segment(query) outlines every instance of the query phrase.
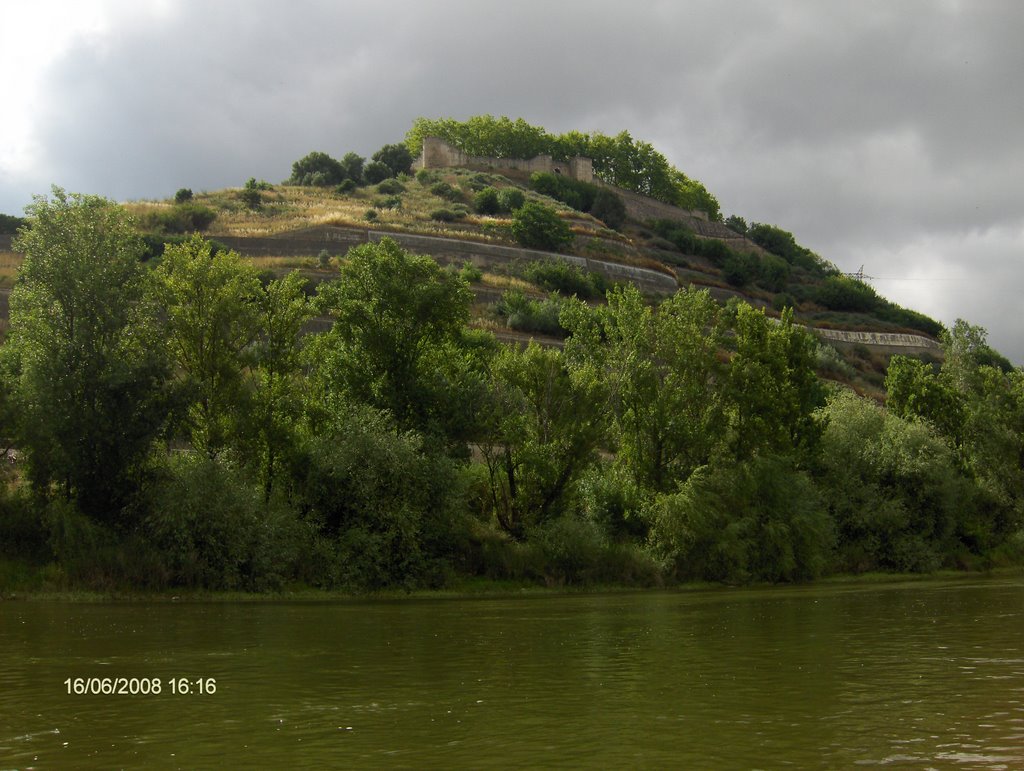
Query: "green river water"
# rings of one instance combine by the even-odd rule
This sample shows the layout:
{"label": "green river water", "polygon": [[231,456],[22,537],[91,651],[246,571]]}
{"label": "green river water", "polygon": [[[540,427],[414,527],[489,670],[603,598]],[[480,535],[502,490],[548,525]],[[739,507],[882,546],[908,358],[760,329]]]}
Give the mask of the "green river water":
{"label": "green river water", "polygon": [[[37,601],[0,602],[0,768],[524,768],[804,768],[911,767],[1024,768],[1024,578],[893,584],[438,600],[217,603],[72,603]],[[138,687],[161,679],[160,694],[69,694],[68,678],[122,678]]]}

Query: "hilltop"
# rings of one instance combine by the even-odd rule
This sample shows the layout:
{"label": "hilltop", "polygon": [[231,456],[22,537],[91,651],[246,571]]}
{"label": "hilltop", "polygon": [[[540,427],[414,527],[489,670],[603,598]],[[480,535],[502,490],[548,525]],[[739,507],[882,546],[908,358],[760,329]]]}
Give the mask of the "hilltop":
{"label": "hilltop", "polygon": [[[831,263],[799,245],[791,233],[775,226],[721,218],[717,202],[703,186],[670,167],[651,147],[624,135],[608,140],[621,153],[660,158],[649,177],[634,182],[645,194],[603,181],[598,173],[611,162],[594,163],[594,176],[586,182],[561,173],[566,154],[524,157],[471,155],[454,148],[461,165],[424,168],[423,137],[429,133],[446,133],[440,144],[449,148],[466,124],[419,119],[403,145],[386,145],[378,156],[405,152],[393,170],[378,160],[367,162],[351,153],[340,162],[321,152],[296,161],[292,177],[281,185],[250,180],[246,187],[188,195],[185,199],[128,203],[141,225],[156,240],[196,228],[258,262],[262,267],[279,272],[299,266],[313,280],[331,275],[329,267],[349,246],[385,235],[404,236],[407,247],[462,269],[477,297],[473,322],[507,339],[528,333],[555,345],[562,334],[557,323],[557,297],[575,293],[596,303],[613,281],[632,280],[653,296],[691,285],[708,289],[720,303],[736,298],[776,316],[786,307],[794,308],[796,321],[820,332],[819,374],[854,385],[859,391],[880,395],[887,359],[894,351],[938,361],[940,323],[881,299],[870,286],[840,273]],[[523,242],[512,232],[514,206],[532,202],[553,212],[571,235],[563,243],[517,253]],[[525,141],[520,135],[545,136],[521,121],[484,120],[494,137],[469,149],[499,149],[501,137],[507,152],[553,148],[551,143]],[[704,208],[685,208],[667,202],[673,178],[683,191],[678,202]],[[601,148],[600,137],[586,142],[574,135],[575,148]],[[360,164],[358,182],[344,164]],[[597,194],[612,206],[594,209]],[[409,240],[417,235],[446,241]],[[556,159],[546,166],[535,158]]]}

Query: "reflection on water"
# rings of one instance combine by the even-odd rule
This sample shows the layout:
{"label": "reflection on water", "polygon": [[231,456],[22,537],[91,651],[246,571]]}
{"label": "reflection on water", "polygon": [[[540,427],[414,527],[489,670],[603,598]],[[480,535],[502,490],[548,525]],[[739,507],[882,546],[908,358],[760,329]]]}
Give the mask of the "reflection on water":
{"label": "reflection on water", "polygon": [[[1024,768],[1024,580],[874,586],[467,600],[317,603],[129,604],[0,603],[0,767],[210,767],[216,765],[390,767],[499,766],[711,767],[923,765]],[[161,677],[161,695],[68,695],[65,680],[70,677]],[[216,693],[171,694],[171,678],[216,678]]]}

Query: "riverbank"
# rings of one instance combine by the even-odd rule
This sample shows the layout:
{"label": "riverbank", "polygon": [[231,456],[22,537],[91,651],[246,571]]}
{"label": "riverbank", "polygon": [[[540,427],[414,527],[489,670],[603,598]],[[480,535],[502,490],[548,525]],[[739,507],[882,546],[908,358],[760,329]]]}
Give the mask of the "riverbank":
{"label": "riverbank", "polygon": [[[486,598],[491,599],[625,593],[673,593],[801,590],[822,587],[896,586],[903,584],[958,582],[976,580],[1024,578],[1024,566],[1005,566],[984,570],[941,570],[929,573],[887,573],[839,574],[804,583],[782,583],[754,582],[746,584],[726,584],[711,582],[685,582],[652,587],[616,584],[590,584],[547,586],[535,583],[479,578],[464,578],[445,588],[404,590],[392,589],[367,592],[322,589],[305,586],[296,586],[270,592],[211,591],[174,589],[154,590],[114,589],[101,591],[90,589],[56,589],[40,583],[34,588],[23,583],[16,585],[10,584],[12,560],[0,561],[0,601],[14,602],[21,601],[91,602],[224,603],[379,601],[395,601]],[[33,576],[21,575],[42,581],[49,565]]]}

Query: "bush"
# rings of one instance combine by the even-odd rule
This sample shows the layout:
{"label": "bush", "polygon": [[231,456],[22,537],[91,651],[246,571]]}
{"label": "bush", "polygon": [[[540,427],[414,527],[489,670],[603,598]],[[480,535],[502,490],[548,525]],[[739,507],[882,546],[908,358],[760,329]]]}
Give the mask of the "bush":
{"label": "bush", "polygon": [[170,463],[168,477],[156,492],[153,508],[145,529],[149,539],[162,556],[172,584],[191,587],[261,591],[278,588],[295,573],[297,559],[308,539],[306,530],[292,513],[283,507],[264,504],[262,491],[228,466],[197,452],[176,456]]}
{"label": "bush", "polygon": [[815,291],[815,300],[821,305],[833,311],[868,312],[876,308],[879,304],[880,299],[874,290],[866,284],[844,276],[828,276]]}
{"label": "bush", "polygon": [[445,208],[441,208],[432,211],[430,214],[431,219],[442,222],[454,222],[462,219],[466,216],[460,212]]}
{"label": "bush", "polygon": [[357,188],[357,182],[350,178],[343,181],[335,188],[335,192],[339,194],[346,194]]}
{"label": "bush", "polygon": [[755,275],[757,267],[757,259],[750,254],[732,252],[725,261],[722,269],[724,277],[729,284],[738,287],[743,287],[752,281]]}
{"label": "bush", "polygon": [[392,585],[417,586],[435,571],[430,563],[443,560],[459,537],[462,521],[455,513],[460,490],[453,465],[444,458],[424,453],[418,435],[398,431],[387,414],[360,407],[332,415],[330,424],[309,440],[306,460],[301,464],[299,488],[312,517],[320,523],[325,536],[335,541],[340,559],[334,582],[360,589],[374,589]]}
{"label": "bush", "polygon": [[378,217],[378,212],[374,209],[368,209],[364,214],[364,218],[368,221],[375,221]]}
{"label": "bush", "polygon": [[680,578],[733,582],[762,581],[799,581],[815,578],[825,570],[835,539],[834,529],[809,476],[793,468],[786,459],[758,455],[748,462],[718,467],[701,466],[682,486],[679,492],[659,496],[649,510],[652,545],[662,555],[673,562]]}
{"label": "bush", "polygon": [[262,202],[261,188],[254,178],[250,178],[247,182],[245,186],[239,194],[240,198],[249,210],[257,210],[261,208]]}
{"label": "bush", "polygon": [[618,229],[624,224],[627,214],[625,205],[621,197],[612,191],[604,188],[599,188],[594,197],[592,206],[590,210],[591,215],[602,221],[611,228]]}
{"label": "bush", "polygon": [[438,180],[438,176],[436,173],[425,168],[422,168],[417,171],[415,175],[416,180],[423,186],[427,186],[436,183]]}
{"label": "bush", "polygon": [[182,188],[175,192],[174,200],[177,205],[191,201],[193,197],[193,193],[191,189],[186,188]]}
{"label": "bush", "polygon": [[513,187],[505,187],[498,193],[499,204],[501,211],[512,212],[522,207],[525,202],[525,196],[523,192],[517,188]]}
{"label": "bush", "polygon": [[484,214],[498,214],[501,210],[498,191],[493,187],[485,187],[474,195],[474,208],[477,213]]}
{"label": "bush", "polygon": [[390,168],[385,164],[379,161],[371,161],[363,168],[363,179],[369,184],[377,184],[395,175]]}
{"label": "bush", "polygon": [[788,282],[790,271],[789,264],[783,259],[775,255],[768,254],[763,256],[757,269],[757,283],[769,291],[777,293],[782,291]]}
{"label": "bush", "polygon": [[482,270],[471,262],[472,261],[466,260],[459,272],[459,276],[469,284],[477,283],[481,281],[483,274]]}
{"label": "bush", "polygon": [[557,337],[564,337],[566,333],[560,322],[560,314],[563,302],[556,294],[544,300],[536,300],[528,298],[520,290],[506,290],[497,306],[497,313],[504,318],[508,327],[516,331],[541,334]]}
{"label": "bush", "polygon": [[575,239],[572,231],[553,209],[536,202],[527,202],[513,214],[511,233],[514,239],[524,247],[554,251],[569,247]]}
{"label": "bush", "polygon": [[541,527],[530,532],[529,538],[539,553],[547,583],[560,585],[586,583],[594,578],[601,560],[605,545],[603,533],[593,522],[566,515],[553,520]]}
{"label": "bush", "polygon": [[438,196],[452,202],[460,202],[464,200],[462,192],[444,180],[433,184],[429,189],[431,194]]}
{"label": "bush", "polygon": [[576,295],[582,299],[596,299],[604,296],[608,288],[607,282],[602,274],[591,272],[585,272],[578,267],[563,260],[544,260],[529,263],[523,273],[524,277],[531,282],[547,290],[568,296]]}
{"label": "bush", "polygon": [[791,308],[796,309],[799,304],[792,294],[786,293],[775,294],[772,303],[772,308],[775,310],[780,312],[786,308]]}
{"label": "bush", "polygon": [[400,196],[396,195],[381,198],[379,197],[373,200],[372,205],[377,209],[400,209],[402,206],[402,200]]}
{"label": "bush", "polygon": [[377,189],[379,193],[391,195],[396,195],[405,192],[406,190],[405,186],[396,179],[391,178],[383,181],[378,184]]}
{"label": "bush", "polygon": [[195,203],[178,204],[172,208],[148,213],[142,217],[142,225],[144,229],[159,233],[174,234],[182,234],[190,232],[200,232],[206,230],[216,217],[216,212],[211,208]]}

